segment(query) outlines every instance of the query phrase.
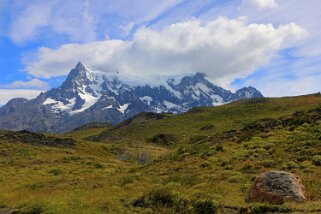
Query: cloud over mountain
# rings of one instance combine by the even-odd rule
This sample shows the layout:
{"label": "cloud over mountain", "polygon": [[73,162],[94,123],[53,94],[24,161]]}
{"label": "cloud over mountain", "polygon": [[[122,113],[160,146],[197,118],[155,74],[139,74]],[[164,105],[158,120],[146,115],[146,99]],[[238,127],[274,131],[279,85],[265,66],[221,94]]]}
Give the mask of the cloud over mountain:
{"label": "cloud over mountain", "polygon": [[1,88],[8,89],[25,89],[42,90],[46,90],[49,88],[49,84],[48,83],[38,79],[32,79],[28,81],[15,81],[9,84],[1,85],[0,86]]}
{"label": "cloud over mountain", "polygon": [[22,98],[31,99],[36,97],[43,91],[39,90],[33,90],[15,89],[0,89],[0,106],[1,106],[5,104],[10,100],[13,98]]}
{"label": "cloud over mountain", "polygon": [[80,44],[65,44],[56,49],[52,49],[45,47],[39,48],[33,56],[25,59],[26,71],[33,76],[47,78],[64,75],[79,60],[86,64],[108,72],[119,72],[119,75],[134,80],[152,82],[156,76],[160,78],[175,75],[198,72],[204,73],[216,83],[223,86],[227,85],[236,78],[243,77],[249,74],[259,67],[269,62],[276,52],[281,49],[287,47],[286,41],[293,41],[306,35],[305,30],[293,23],[275,27],[270,24],[251,24],[247,25],[240,19],[229,19],[220,17],[220,18],[204,23],[196,19],[170,25],[160,30],[153,29],[146,27],[138,29],[131,40],[127,41],[121,40],[109,40]]}

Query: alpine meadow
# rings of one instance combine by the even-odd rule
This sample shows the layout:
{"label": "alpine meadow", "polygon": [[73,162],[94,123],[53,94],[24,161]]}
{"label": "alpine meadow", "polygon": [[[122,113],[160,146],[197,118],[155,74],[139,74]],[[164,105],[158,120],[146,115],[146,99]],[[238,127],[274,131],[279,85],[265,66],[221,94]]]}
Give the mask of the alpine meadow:
{"label": "alpine meadow", "polygon": [[115,1],[101,0],[0,0],[0,214],[101,214],[105,213],[182,214],[242,214],[321,213],[321,34],[320,18],[321,2],[317,0],[122,0]]}

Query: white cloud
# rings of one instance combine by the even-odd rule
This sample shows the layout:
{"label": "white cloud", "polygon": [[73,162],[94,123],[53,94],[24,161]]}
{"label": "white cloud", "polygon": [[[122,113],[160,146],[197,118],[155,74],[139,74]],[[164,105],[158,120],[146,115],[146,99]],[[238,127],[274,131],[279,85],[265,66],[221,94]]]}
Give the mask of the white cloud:
{"label": "white cloud", "polygon": [[165,11],[185,1],[183,0],[161,0],[163,1],[155,0],[150,0],[146,1],[138,0],[122,0],[120,1],[108,2],[106,6],[106,10],[109,12],[115,13],[126,18],[128,18],[135,22],[139,24],[145,22],[155,19],[157,17]]}
{"label": "white cloud", "polygon": [[46,82],[40,80],[36,78],[29,81],[15,81],[9,84],[3,85],[2,86],[0,85],[1,88],[14,89],[32,89],[43,90],[47,90],[49,88],[49,84]]}
{"label": "white cloud", "polygon": [[47,78],[57,76],[66,75],[70,69],[80,60],[87,65],[96,67],[107,72],[120,72],[121,76],[148,82],[153,82],[156,76],[161,77],[172,75],[179,75],[189,73],[202,72],[206,74],[215,82],[223,86],[228,86],[230,82],[237,78],[246,76],[268,62],[278,50],[287,47],[286,41],[293,41],[306,35],[305,31],[297,25],[292,23],[275,27],[269,24],[254,24],[246,25],[240,20],[230,20],[223,17],[203,24],[197,19],[173,24],[159,31],[146,28],[139,29],[134,35],[132,41],[112,40],[82,44],[70,44],[64,45],[57,49],[40,48],[31,59],[26,58],[25,63],[27,72],[37,77],[43,77]]}
{"label": "white cloud", "polygon": [[249,4],[256,7],[260,9],[267,9],[276,8],[277,6],[276,0],[244,0],[246,4]]}
{"label": "white cloud", "polygon": [[17,44],[22,44],[29,41],[32,41],[40,37],[50,38],[54,35],[51,34],[66,36],[72,41],[79,42],[83,42],[94,41],[97,37],[96,27],[98,19],[95,18],[95,11],[100,8],[96,8],[91,11],[89,1],[85,0],[81,0],[73,1],[75,0],[65,1],[61,0],[51,1],[46,1],[34,0],[33,2],[22,0],[20,1],[16,1],[10,9],[13,16],[10,25],[9,37]]}
{"label": "white cloud", "polygon": [[55,8],[55,12],[51,20],[51,27],[54,32],[60,34],[64,35],[68,35],[71,41],[80,42],[84,42],[93,41],[97,39],[98,35],[97,31],[97,27],[99,20],[101,14],[95,14],[95,10],[100,10],[103,8],[96,8],[92,10],[90,9],[91,4],[88,0],[74,1],[68,1],[68,4],[64,1],[60,0],[52,7]]}
{"label": "white cloud", "polygon": [[38,96],[42,91],[40,90],[27,90],[9,89],[0,89],[0,105],[4,105],[5,104],[10,100],[14,98],[21,98],[32,99]]}
{"label": "white cloud", "polygon": [[305,55],[309,57],[312,55],[317,55],[321,56],[321,38],[320,23],[319,18],[320,20],[321,0],[311,0],[307,1],[297,0],[283,0],[278,2],[278,7],[272,10],[259,11],[249,8],[245,7],[240,9],[239,12],[248,17],[248,22],[255,23],[264,23],[268,22],[276,25],[282,23],[294,22],[305,29],[309,32],[309,38],[303,41],[299,50],[300,54]]}
{"label": "white cloud", "polygon": [[18,43],[22,43],[26,41],[35,39],[38,33],[39,28],[44,27],[49,25],[49,19],[51,12],[50,7],[47,6],[49,5],[41,4],[35,4],[27,7],[26,7],[12,24],[10,30],[9,34],[11,39],[15,42]]}
{"label": "white cloud", "polygon": [[[155,0],[144,1],[140,0],[127,0],[115,1],[97,0],[93,1],[85,0],[57,0],[53,1],[33,0],[2,0],[7,3],[10,2],[10,7],[8,6],[6,10],[10,11],[12,21],[9,25],[10,30],[7,34],[15,43],[20,44],[40,38],[49,39],[56,36],[60,36],[60,39],[67,39],[72,42],[86,42],[95,41],[103,38],[110,33],[120,36],[126,35],[126,31],[130,30],[132,26],[145,24],[147,22],[156,18],[169,9],[184,1],[182,0],[165,0],[161,1]],[[125,26],[120,29],[119,26]]]}

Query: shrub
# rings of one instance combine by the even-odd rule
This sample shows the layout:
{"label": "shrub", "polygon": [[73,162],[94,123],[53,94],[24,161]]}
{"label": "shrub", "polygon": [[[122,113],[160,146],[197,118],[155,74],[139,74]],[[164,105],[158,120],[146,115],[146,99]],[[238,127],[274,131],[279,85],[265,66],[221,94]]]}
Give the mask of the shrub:
{"label": "shrub", "polygon": [[207,161],[204,161],[203,164],[202,162],[200,166],[203,168],[207,168],[211,166],[212,165],[211,162]]}
{"label": "shrub", "polygon": [[190,138],[188,143],[191,144],[199,143],[202,142],[208,138],[206,136],[196,135],[198,136],[193,136]]}
{"label": "shrub", "polygon": [[153,143],[165,145],[171,145],[175,140],[176,142],[176,140],[175,136],[169,134],[165,134],[161,133],[159,134],[157,134],[152,137],[146,140],[149,141],[147,142]]}
{"label": "shrub", "polygon": [[199,177],[195,174],[187,174],[179,177],[179,182],[182,184],[190,186],[193,186],[199,183],[200,181]]}
{"label": "shrub", "polygon": [[45,212],[42,206],[34,206],[31,211],[30,214],[40,214]]}
{"label": "shrub", "polygon": [[282,168],[285,170],[292,170],[298,168],[298,166],[295,162],[291,161],[286,163],[285,163]]}
{"label": "shrub", "polygon": [[173,206],[176,199],[176,196],[169,191],[165,189],[155,189],[157,190],[152,190],[148,193],[140,198],[134,201],[133,205],[137,207],[149,207],[147,208],[162,206],[168,207],[172,207]]}
{"label": "shrub", "polygon": [[94,168],[98,169],[102,169],[105,167],[100,163],[95,163],[93,164]]}
{"label": "shrub", "polygon": [[179,147],[176,152],[176,154],[180,155],[186,153],[186,148],[182,147]]}
{"label": "shrub", "polygon": [[198,214],[213,214],[217,213],[218,207],[218,205],[211,200],[207,199],[209,200],[201,201],[197,201],[193,203],[193,213]]}
{"label": "shrub", "polygon": [[18,152],[19,155],[25,157],[30,155],[30,150],[25,148],[21,148]]}
{"label": "shrub", "polygon": [[[119,180],[119,185],[121,186],[125,186],[125,185],[133,183],[135,179],[133,178],[135,177],[130,176],[126,175],[128,176],[121,177]],[[136,179],[137,181],[137,178]]]}
{"label": "shrub", "polygon": [[68,157],[64,157],[63,160],[64,163],[68,163],[72,161],[79,161],[83,159],[77,156],[70,156]]}
{"label": "shrub", "polygon": [[156,190],[152,190],[138,199],[133,202],[133,206],[138,207],[142,207],[156,209],[163,207],[178,211],[184,213],[184,210],[186,210],[188,205],[188,201],[180,198],[175,194],[166,189],[154,189]]}
{"label": "shrub", "polygon": [[62,170],[58,169],[53,169],[49,171],[49,173],[55,176],[57,176],[61,174],[62,174]]}
{"label": "shrub", "polygon": [[275,144],[273,143],[266,143],[263,147],[264,149],[269,150],[275,148]]}
{"label": "shrub", "polygon": [[242,168],[242,171],[248,173],[253,173],[253,171],[255,167],[255,166],[251,161],[250,163],[249,161],[245,163]]}
{"label": "shrub", "polygon": [[297,157],[297,161],[301,162],[309,160],[311,160],[311,157],[307,155],[301,155]]}
{"label": "shrub", "polygon": [[283,207],[277,206],[261,205],[256,205],[251,208],[251,212],[249,213],[254,214],[258,214],[275,213],[290,213],[291,211],[291,209]]}
{"label": "shrub", "polygon": [[36,191],[41,189],[44,188],[45,184],[43,183],[36,183],[28,185],[28,188],[32,189],[30,190],[35,190]]}
{"label": "shrub", "polygon": [[214,201],[210,195],[202,193],[203,192],[199,192],[195,194],[192,200],[193,213],[198,214],[213,214],[217,213],[217,212],[219,205]]}
{"label": "shrub", "polygon": [[263,167],[267,168],[271,168],[276,166],[276,163],[272,160],[263,160],[261,163]]}
{"label": "shrub", "polygon": [[223,152],[224,150],[224,149],[222,145],[217,145],[215,149],[215,150],[219,152]]}
{"label": "shrub", "polygon": [[312,162],[313,164],[317,166],[321,166],[321,155],[315,155],[314,157],[313,155]]}
{"label": "shrub", "polygon": [[198,144],[193,144],[189,149],[188,151],[190,155],[196,155],[202,153],[205,149],[204,145]]}
{"label": "shrub", "polygon": [[206,125],[200,128],[201,131],[205,131],[212,130],[214,127],[214,125],[210,124],[211,125]]}
{"label": "shrub", "polygon": [[32,205],[34,206],[24,208],[20,211],[9,212],[12,213],[17,213],[32,214],[40,214],[45,213],[45,208],[44,210],[43,206],[39,205]]}
{"label": "shrub", "polygon": [[137,158],[138,163],[143,164],[150,163],[151,161],[151,155],[150,157],[149,153],[145,152],[140,152],[142,153],[138,153],[136,156],[136,160]]}
{"label": "shrub", "polygon": [[243,180],[243,176],[242,173],[238,172],[233,172],[229,178],[228,177],[228,182],[233,183],[241,183],[239,182]]}
{"label": "shrub", "polygon": [[227,170],[232,170],[233,168],[233,166],[231,165],[228,165],[224,166],[224,169]]}
{"label": "shrub", "polygon": [[304,161],[300,163],[300,169],[305,169],[310,167],[313,166],[311,162],[312,161]]}

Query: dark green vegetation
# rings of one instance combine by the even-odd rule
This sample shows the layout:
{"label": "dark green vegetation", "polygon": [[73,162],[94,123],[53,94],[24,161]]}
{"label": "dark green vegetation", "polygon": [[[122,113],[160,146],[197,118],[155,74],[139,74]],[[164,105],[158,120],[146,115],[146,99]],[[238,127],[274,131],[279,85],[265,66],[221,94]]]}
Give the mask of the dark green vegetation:
{"label": "dark green vegetation", "polygon": [[[38,142],[31,132],[1,132],[0,155],[0,205],[3,209],[29,213],[213,213],[301,213],[306,210],[318,212],[321,208],[321,96],[316,94],[302,97],[246,100],[212,108],[197,108],[180,115],[143,113],[115,127],[107,125],[95,124],[86,126],[61,136],[51,136],[40,134],[42,140]],[[274,169],[297,173],[304,182],[309,199],[306,203],[288,203],[278,206],[263,204],[249,204],[245,202],[246,194],[255,176],[262,172]]]}

